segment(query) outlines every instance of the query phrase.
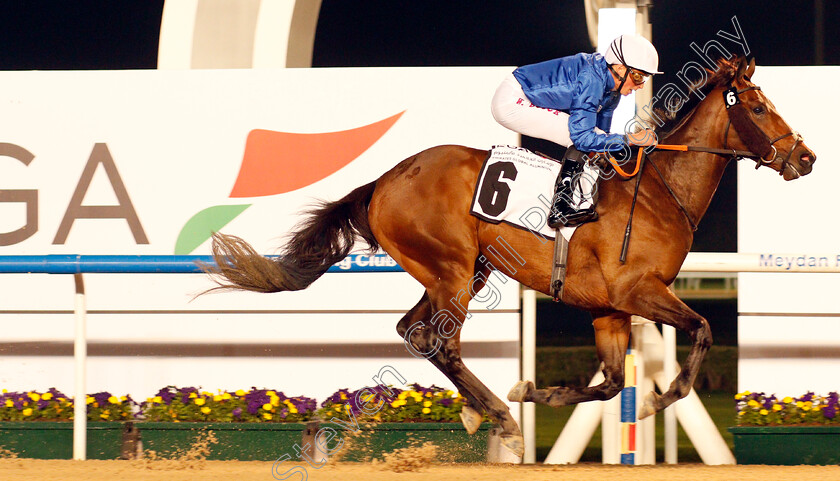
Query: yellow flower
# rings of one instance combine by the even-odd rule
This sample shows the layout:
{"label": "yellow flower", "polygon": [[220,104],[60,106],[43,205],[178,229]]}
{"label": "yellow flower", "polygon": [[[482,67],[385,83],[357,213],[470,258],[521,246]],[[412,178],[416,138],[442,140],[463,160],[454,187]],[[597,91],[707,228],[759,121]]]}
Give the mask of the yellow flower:
{"label": "yellow flower", "polygon": [[796,404],[797,407],[802,408],[804,407],[804,403],[801,401],[797,401]]}
{"label": "yellow flower", "polygon": [[770,412],[765,409],[761,409],[759,412],[760,414],[765,416],[769,414],[769,413]]}
{"label": "yellow flower", "polygon": [[433,395],[434,394],[430,391],[429,391],[425,393],[425,396],[428,397],[432,397]]}
{"label": "yellow flower", "polygon": [[227,392],[226,392],[221,395],[221,396],[223,400],[228,400],[232,398],[232,396]]}
{"label": "yellow flower", "polygon": [[745,411],[739,411],[738,414],[738,416],[742,416],[745,415]]}
{"label": "yellow flower", "polygon": [[279,406],[280,402],[280,401],[279,397],[275,396],[270,397],[270,401],[271,405],[275,406]]}
{"label": "yellow flower", "polygon": [[112,396],[108,398],[108,402],[112,404],[119,404],[120,402],[120,401],[117,397],[113,396]]}
{"label": "yellow flower", "polygon": [[760,406],[760,405],[757,401],[753,399],[748,402],[748,406],[755,408]]}
{"label": "yellow flower", "polygon": [[201,412],[205,414],[209,414],[211,412],[211,408],[206,406],[201,408]]}
{"label": "yellow flower", "polygon": [[160,396],[156,396],[152,399],[154,403],[162,403],[162,398]]}
{"label": "yellow flower", "polygon": [[189,398],[197,398],[198,396],[195,392],[191,392],[189,395]]}
{"label": "yellow flower", "polygon": [[269,411],[273,410],[273,407],[271,403],[264,403],[266,404],[262,405],[262,409]]}
{"label": "yellow flower", "polygon": [[30,399],[31,399],[36,402],[40,400],[41,398],[39,394],[34,392],[30,393],[29,394]]}
{"label": "yellow flower", "polygon": [[22,413],[24,416],[28,416],[32,415],[33,410],[31,408],[27,408],[23,410]]}
{"label": "yellow flower", "polygon": [[207,397],[212,397],[213,395],[212,393],[204,391],[202,391],[201,394],[202,396]]}
{"label": "yellow flower", "polygon": [[813,407],[813,403],[810,401],[808,401],[804,403],[804,407],[809,409]]}
{"label": "yellow flower", "polygon": [[128,397],[126,396],[121,396],[120,399],[121,403],[122,402],[128,401]]}
{"label": "yellow flower", "polygon": [[772,409],[777,412],[782,410],[783,408],[783,406],[779,404],[774,404]]}
{"label": "yellow flower", "polygon": [[246,392],[240,389],[241,390],[238,390],[234,393],[238,396],[241,397],[246,395]]}
{"label": "yellow flower", "polygon": [[430,401],[424,401],[423,406],[426,407],[430,407],[432,404],[432,402]]}
{"label": "yellow flower", "polygon": [[196,398],[194,401],[195,404],[199,406],[203,406],[206,402],[204,398]]}
{"label": "yellow flower", "polygon": [[392,402],[391,405],[393,407],[399,407],[407,404],[407,401],[403,399],[399,399],[397,400]]}
{"label": "yellow flower", "polygon": [[213,397],[213,401],[218,402],[222,401],[223,399],[222,395],[214,395]]}
{"label": "yellow flower", "polygon": [[341,412],[342,408],[341,410],[341,405],[335,405],[334,408],[335,411],[340,412]]}
{"label": "yellow flower", "polygon": [[299,412],[297,408],[293,406],[289,406],[289,412],[292,414],[298,413]]}
{"label": "yellow flower", "polygon": [[802,410],[805,411],[810,411],[811,407],[806,405],[807,406],[802,407]]}
{"label": "yellow flower", "polygon": [[793,402],[793,398],[788,396],[789,397],[785,397],[783,400],[784,403],[789,404]]}
{"label": "yellow flower", "polygon": [[422,413],[424,414],[428,414],[432,411],[428,408],[423,408]]}
{"label": "yellow flower", "polygon": [[346,400],[348,399],[346,394],[343,392],[341,392],[340,395],[340,399],[342,400]]}
{"label": "yellow flower", "polygon": [[276,392],[272,390],[270,390],[266,392],[266,395],[270,396],[268,397],[272,397],[276,396]]}
{"label": "yellow flower", "polygon": [[92,404],[94,402],[94,398],[90,396],[89,395],[86,399],[86,403],[88,404]]}
{"label": "yellow flower", "polygon": [[53,396],[53,394],[48,392],[46,393],[45,393],[40,397],[44,400],[51,400]]}
{"label": "yellow flower", "polygon": [[272,418],[272,414],[268,413],[264,413],[263,416],[264,419],[267,420],[271,420]]}
{"label": "yellow flower", "polygon": [[5,403],[5,406],[8,407],[13,407],[14,405],[13,401],[11,399],[7,399]]}
{"label": "yellow flower", "polygon": [[99,416],[103,419],[108,419],[110,415],[110,412],[107,410],[106,410]]}

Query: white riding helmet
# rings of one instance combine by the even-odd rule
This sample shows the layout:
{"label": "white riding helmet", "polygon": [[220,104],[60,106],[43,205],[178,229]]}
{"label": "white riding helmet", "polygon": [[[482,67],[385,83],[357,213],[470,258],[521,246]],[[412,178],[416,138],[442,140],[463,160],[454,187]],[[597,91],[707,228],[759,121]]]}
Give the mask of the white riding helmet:
{"label": "white riding helmet", "polygon": [[625,34],[613,40],[604,55],[604,57],[608,64],[622,64],[628,67],[650,74],[663,74],[658,69],[659,56],[654,46],[645,38],[639,35],[631,34]]}

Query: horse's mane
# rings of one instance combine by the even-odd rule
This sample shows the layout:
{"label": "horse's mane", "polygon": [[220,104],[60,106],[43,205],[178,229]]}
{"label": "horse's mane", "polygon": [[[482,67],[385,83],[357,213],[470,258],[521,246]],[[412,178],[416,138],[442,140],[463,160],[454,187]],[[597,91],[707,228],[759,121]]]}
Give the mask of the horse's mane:
{"label": "horse's mane", "polygon": [[708,80],[702,85],[689,89],[688,98],[678,110],[672,111],[662,108],[654,108],[653,113],[663,123],[655,129],[659,139],[665,139],[677,130],[688,120],[705,97],[716,88],[728,85],[736,78],[744,61],[743,57],[733,55],[730,59],[722,58],[717,60],[718,69],[714,71],[706,69]]}

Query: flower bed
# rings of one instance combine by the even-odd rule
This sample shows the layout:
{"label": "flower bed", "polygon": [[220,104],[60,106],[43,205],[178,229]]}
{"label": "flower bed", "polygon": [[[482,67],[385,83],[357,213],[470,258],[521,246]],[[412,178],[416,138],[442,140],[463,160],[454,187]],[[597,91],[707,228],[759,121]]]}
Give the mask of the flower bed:
{"label": "flower bed", "polygon": [[[310,436],[310,453],[316,455],[311,437],[322,426],[338,433],[347,441],[341,453],[334,446],[329,454],[348,461],[377,458],[395,449],[433,442],[442,450],[440,458],[452,461],[482,461],[486,456],[490,423],[484,423],[476,435],[468,436],[461,424],[459,415],[466,400],[455,392],[435,386],[427,388],[414,384],[407,390],[382,386],[354,391],[339,389],[319,405],[314,399],[303,396],[289,397],[279,390],[257,389],[211,393],[192,387],[167,386],[139,405],[128,396],[117,397],[105,392],[86,396],[88,421],[98,421],[89,425],[88,457],[95,459],[112,459],[120,455],[123,423],[102,421],[135,421],[146,450],[167,458],[189,451],[201,436],[217,441],[208,450],[207,459],[275,460],[286,452],[303,453],[304,435]],[[0,446],[22,456],[44,458],[70,458],[72,450],[73,399],[54,389],[44,392],[5,392],[0,395]]]}
{"label": "flower bed", "polygon": [[316,409],[316,400],[302,396],[288,397],[278,390],[257,389],[253,388],[249,391],[221,392],[215,394],[202,391],[193,387],[180,388],[168,386],[159,391],[156,396],[149,398],[141,407],[141,415],[146,421],[161,422],[180,422],[184,421],[199,422],[305,422],[312,418]]}
{"label": "flower bed", "polygon": [[[45,392],[32,391],[24,392],[8,392],[4,389],[0,396],[0,421],[68,421],[74,419],[74,407],[73,398],[67,396],[53,388]],[[86,398],[88,421],[122,421],[134,419],[137,403],[128,396],[117,397],[107,392],[92,394]]]}
{"label": "flower bed", "polygon": [[745,391],[736,395],[737,425],[742,426],[802,425],[840,425],[838,399],[838,392],[833,392],[826,396],[820,396],[810,392],[798,398],[788,397],[780,398],[760,392]]}
{"label": "flower bed", "polygon": [[779,398],[774,395],[746,391],[735,396],[738,426],[727,429],[733,434],[736,460],[741,464],[797,465],[804,464],[840,464],[840,421],[838,401],[838,393],[833,392],[823,397],[810,392],[797,398],[789,397]]}

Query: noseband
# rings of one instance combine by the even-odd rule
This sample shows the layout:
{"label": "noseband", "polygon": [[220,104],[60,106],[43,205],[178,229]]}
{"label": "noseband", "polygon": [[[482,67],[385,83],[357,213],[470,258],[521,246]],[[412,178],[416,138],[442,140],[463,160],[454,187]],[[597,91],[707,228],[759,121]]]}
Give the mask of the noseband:
{"label": "noseband", "polygon": [[[756,163],[756,169],[762,166],[771,166],[775,161],[780,161],[779,175],[783,175],[790,162],[790,158],[797,147],[802,141],[802,137],[798,132],[792,131],[777,137],[771,140],[754,122],[744,106],[740,102],[738,95],[751,90],[762,90],[757,85],[738,90],[733,86],[724,92],[724,101],[727,109],[728,121],[724,133],[724,149],[728,148],[728,139],[730,126],[734,126],[734,129],[753,155],[739,155],[738,157],[752,158]],[[783,158],[774,144],[783,139],[791,136],[795,139],[793,145]]]}

